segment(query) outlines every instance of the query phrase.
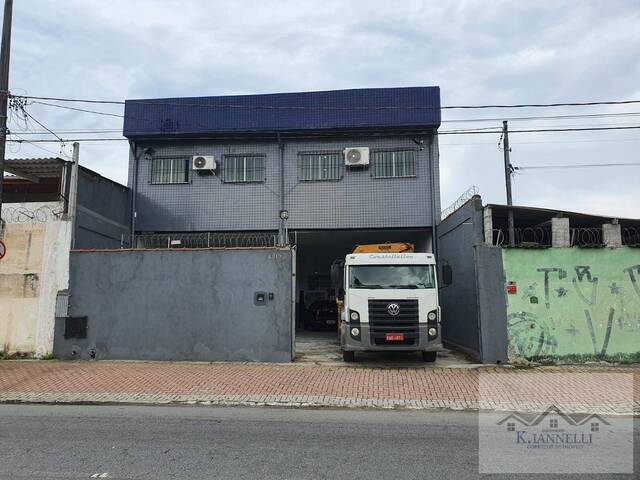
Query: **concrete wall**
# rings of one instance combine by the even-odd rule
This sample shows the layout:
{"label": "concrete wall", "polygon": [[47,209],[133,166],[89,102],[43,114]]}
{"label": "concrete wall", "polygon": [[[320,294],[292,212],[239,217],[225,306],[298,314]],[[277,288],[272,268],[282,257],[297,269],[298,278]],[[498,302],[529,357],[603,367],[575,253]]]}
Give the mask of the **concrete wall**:
{"label": "concrete wall", "polygon": [[522,358],[558,358],[575,356],[623,358],[636,355],[640,352],[640,248],[621,247],[616,249],[600,248],[555,248],[542,250],[504,249],[502,255],[507,282],[514,282],[517,292],[507,295],[508,309],[509,356],[511,360]]}
{"label": "concrete wall", "polygon": [[94,248],[119,248],[121,244],[121,236],[130,232],[130,194],[128,188],[101,176],[87,169],[79,168],[77,218],[74,247],[79,249]]}
{"label": "concrete wall", "polygon": [[0,351],[11,353],[17,352],[40,356],[50,354],[53,349],[53,338],[55,307],[57,291],[68,288],[68,265],[71,236],[71,222],[57,220],[45,212],[60,212],[63,206],[58,202],[49,203],[9,204],[4,206],[27,212],[37,210],[42,223],[6,223],[3,240],[7,247],[7,254],[0,262]]}
{"label": "concrete wall", "polygon": [[[70,317],[87,317],[88,333],[86,339],[64,338],[65,319],[56,320],[55,355],[64,358],[90,358],[93,351],[98,359],[273,361],[284,362],[292,360],[292,264],[291,251],[282,249],[247,249],[238,250],[75,251],[71,253]],[[274,295],[263,305],[254,304],[254,294],[259,291]]]}
{"label": "concrete wall", "polygon": [[448,286],[440,279],[439,297],[442,310],[442,324],[443,340],[446,345],[466,351],[485,363],[504,363],[507,359],[506,311],[504,300],[504,276],[499,248],[484,246],[483,219],[483,209],[480,197],[474,197],[442,221],[438,226],[438,263],[440,273],[445,268],[451,268],[451,282]]}
{"label": "concrete wall", "polygon": [[[426,144],[421,151],[413,140],[414,136],[390,136],[386,137],[349,137],[330,139],[301,139],[285,141],[285,167],[284,171],[285,207],[289,212],[288,229],[334,229],[425,227],[433,225],[431,198],[432,182],[435,188],[435,211],[439,213],[439,172],[437,152],[430,159],[429,136],[422,136]],[[136,229],[140,231],[208,231],[278,230],[279,225],[280,195],[280,151],[275,139],[271,141],[173,141],[139,142],[138,151],[151,146],[156,157],[189,158],[193,155],[213,155],[220,168],[224,168],[224,154],[259,154],[265,156],[266,182],[237,184],[222,182],[219,176],[200,176],[194,172],[189,172],[189,182],[185,184],[157,185],[151,184],[152,161],[141,156],[138,166],[138,182]],[[341,179],[328,181],[298,181],[298,155],[302,152],[342,152],[344,148],[363,146],[373,149],[416,149],[417,177],[373,179],[370,169],[358,170],[345,170]],[[131,158],[129,178],[132,182],[134,163]]]}

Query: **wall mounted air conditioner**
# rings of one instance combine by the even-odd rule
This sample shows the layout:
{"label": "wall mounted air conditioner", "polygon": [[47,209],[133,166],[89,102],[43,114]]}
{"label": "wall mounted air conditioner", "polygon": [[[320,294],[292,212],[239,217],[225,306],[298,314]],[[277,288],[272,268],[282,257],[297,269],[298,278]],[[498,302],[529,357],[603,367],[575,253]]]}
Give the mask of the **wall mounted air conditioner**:
{"label": "wall mounted air conditioner", "polygon": [[369,165],[369,147],[353,147],[351,148],[345,148],[344,153],[345,165],[351,167],[356,167],[365,166]]}
{"label": "wall mounted air conditioner", "polygon": [[209,156],[197,155],[192,157],[192,170],[201,171],[207,171],[205,170],[214,171],[217,165],[215,161],[214,156]]}

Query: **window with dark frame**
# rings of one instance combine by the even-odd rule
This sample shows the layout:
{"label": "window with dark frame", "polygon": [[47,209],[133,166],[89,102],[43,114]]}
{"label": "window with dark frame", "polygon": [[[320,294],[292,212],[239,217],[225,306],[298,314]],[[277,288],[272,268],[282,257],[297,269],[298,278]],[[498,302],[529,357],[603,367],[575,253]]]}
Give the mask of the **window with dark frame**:
{"label": "window with dark frame", "polygon": [[324,153],[304,152],[298,153],[298,179],[301,181],[316,181],[339,180],[343,177],[344,167],[343,156],[341,152],[328,152]]}
{"label": "window with dark frame", "polygon": [[151,184],[167,184],[188,183],[189,159],[187,158],[153,158],[151,162],[152,163],[151,172]]}
{"label": "window with dark frame", "polygon": [[223,157],[222,174],[222,181],[228,183],[238,183],[261,182],[265,181],[265,155],[226,155]]}
{"label": "window with dark frame", "polygon": [[372,177],[377,178],[392,178],[413,177],[417,176],[416,154],[415,150],[400,149],[398,150],[390,150],[372,151],[371,166]]}

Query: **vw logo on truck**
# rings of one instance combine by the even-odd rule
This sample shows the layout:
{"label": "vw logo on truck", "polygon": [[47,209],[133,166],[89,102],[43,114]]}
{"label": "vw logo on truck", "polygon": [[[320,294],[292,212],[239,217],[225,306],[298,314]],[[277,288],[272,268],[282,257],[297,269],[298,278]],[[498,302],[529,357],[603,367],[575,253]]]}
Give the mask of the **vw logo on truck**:
{"label": "vw logo on truck", "polygon": [[396,316],[399,314],[400,310],[400,309],[399,305],[395,303],[392,303],[387,306],[387,312],[392,316]]}

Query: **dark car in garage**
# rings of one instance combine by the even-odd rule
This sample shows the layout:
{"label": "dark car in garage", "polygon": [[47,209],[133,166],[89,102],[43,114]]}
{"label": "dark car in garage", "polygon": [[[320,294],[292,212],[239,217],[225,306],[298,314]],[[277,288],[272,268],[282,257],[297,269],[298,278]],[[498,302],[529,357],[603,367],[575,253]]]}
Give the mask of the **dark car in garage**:
{"label": "dark car in garage", "polygon": [[321,300],[313,303],[308,307],[305,316],[305,330],[336,330],[337,316],[338,316],[336,302],[331,300]]}

